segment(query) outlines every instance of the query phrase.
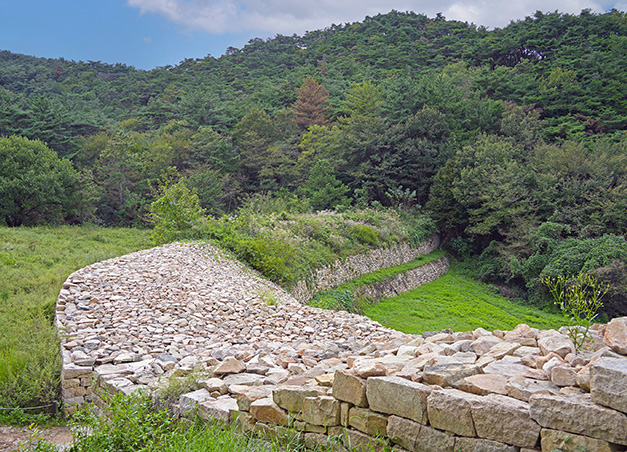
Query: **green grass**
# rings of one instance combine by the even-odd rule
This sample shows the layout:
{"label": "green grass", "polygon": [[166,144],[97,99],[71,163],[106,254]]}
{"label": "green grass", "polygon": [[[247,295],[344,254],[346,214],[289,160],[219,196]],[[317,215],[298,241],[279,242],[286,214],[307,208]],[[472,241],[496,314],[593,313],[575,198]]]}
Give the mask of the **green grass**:
{"label": "green grass", "polygon": [[490,330],[498,329],[510,330],[520,323],[543,329],[558,328],[564,323],[561,315],[545,312],[536,308],[515,303],[495,293],[491,287],[482,283],[475,282],[452,270],[441,278],[399,296],[383,300],[378,304],[369,306],[364,310],[363,314],[387,327],[411,334],[418,334],[428,331],[439,331],[448,327],[456,331],[468,331],[480,327]]}
{"label": "green grass", "polygon": [[340,285],[335,288],[316,294],[308,304],[312,306],[319,307],[325,309],[341,309],[361,313],[365,306],[369,304],[367,300],[355,300],[352,294],[355,288],[380,282],[399,274],[415,269],[446,255],[445,252],[438,250],[425,255],[422,255],[411,261],[406,263],[382,269],[362,276]]}
{"label": "green grass", "polygon": [[[67,451],[72,452],[128,452],[143,451],[166,452],[229,452],[233,451],[250,452],[306,452],[302,442],[298,440],[299,434],[291,429],[279,427],[273,436],[256,435],[251,433],[244,434],[233,425],[227,425],[223,423],[206,423],[199,419],[185,419],[177,420],[165,410],[157,410],[153,404],[151,398],[137,392],[129,396],[118,394],[112,398],[106,409],[105,416],[97,416],[90,406],[86,406],[74,416],[73,421],[77,428],[73,445]],[[41,452],[45,451],[54,452],[45,442],[30,450]],[[332,447],[318,447],[312,450],[318,452],[338,450]]]}
{"label": "green grass", "polygon": [[24,407],[46,405],[58,398],[60,373],[59,343],[53,321],[56,299],[63,283],[69,274],[89,264],[152,246],[148,239],[149,231],[133,229],[62,226],[56,227],[12,228],[0,227],[0,407]]}

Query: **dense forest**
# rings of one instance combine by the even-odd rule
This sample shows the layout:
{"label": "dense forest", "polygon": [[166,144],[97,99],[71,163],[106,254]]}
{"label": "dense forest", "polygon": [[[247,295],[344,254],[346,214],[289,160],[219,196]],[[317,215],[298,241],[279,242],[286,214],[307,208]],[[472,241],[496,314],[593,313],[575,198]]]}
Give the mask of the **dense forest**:
{"label": "dense forest", "polygon": [[627,76],[627,15],[617,10],[598,15],[585,9],[578,15],[539,12],[502,29],[489,30],[466,23],[394,11],[351,24],[335,25],[298,35],[251,40],[243,49],[229,48],[220,58],[186,59],[179,64],[142,71],[125,65],[37,58],[0,50],[0,224],[15,226],[48,223],[88,223],[111,226],[146,226],[150,205],[172,181],[196,191],[202,208],[214,216],[231,213],[246,199],[259,193],[297,199],[310,210],[394,207],[434,221],[446,247],[462,259],[474,259],[481,278],[503,286],[506,294],[540,304],[548,296],[540,278],[588,272],[611,284],[604,311],[609,315],[627,314]]}

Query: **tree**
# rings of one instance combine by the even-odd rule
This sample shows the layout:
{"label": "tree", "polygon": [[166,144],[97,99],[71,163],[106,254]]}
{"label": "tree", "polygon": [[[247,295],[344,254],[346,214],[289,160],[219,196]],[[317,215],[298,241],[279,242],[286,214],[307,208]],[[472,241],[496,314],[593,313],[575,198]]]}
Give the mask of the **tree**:
{"label": "tree", "polygon": [[351,88],[346,95],[345,102],[345,107],[348,114],[352,117],[370,117],[378,115],[383,104],[382,95],[380,89],[369,81],[367,81],[361,84],[353,84]]}
{"label": "tree", "polygon": [[24,137],[12,136],[0,138],[0,221],[9,226],[16,226],[32,224],[40,222],[51,222],[60,221],[72,206],[72,195],[76,180],[76,173],[69,161],[60,158],[42,142],[30,140]]}
{"label": "tree", "polygon": [[346,195],[350,192],[349,188],[336,178],[333,172],[333,168],[329,161],[323,159],[316,162],[311,170],[309,178],[302,189],[309,198],[312,208],[318,210],[329,209],[339,205],[349,206],[352,200]]}
{"label": "tree", "polygon": [[188,233],[195,227],[199,226],[204,216],[204,209],[202,209],[197,195],[194,191],[190,191],[185,184],[183,179],[173,184],[170,180],[166,180],[160,188],[161,196],[150,205],[150,218],[155,227],[150,237],[158,244],[166,243],[171,241],[180,234]]}
{"label": "tree", "polygon": [[311,77],[307,77],[304,81],[303,85],[295,90],[298,96],[296,101],[293,106],[297,125],[303,129],[307,129],[313,125],[325,125],[328,121],[327,112],[328,108],[325,105],[329,95],[325,87],[319,84]]}
{"label": "tree", "polygon": [[276,138],[276,134],[275,125],[272,119],[265,111],[258,109],[253,109],[241,119],[234,129],[232,135],[233,142],[240,150],[242,168],[244,173],[248,178],[250,184],[256,184],[259,172],[268,161],[270,152],[269,148]]}

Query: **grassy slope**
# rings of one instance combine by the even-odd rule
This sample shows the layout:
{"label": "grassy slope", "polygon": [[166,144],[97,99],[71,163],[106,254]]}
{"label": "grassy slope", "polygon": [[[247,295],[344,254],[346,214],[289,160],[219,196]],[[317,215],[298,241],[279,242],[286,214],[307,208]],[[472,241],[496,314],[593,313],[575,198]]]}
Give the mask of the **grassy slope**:
{"label": "grassy slope", "polygon": [[409,292],[368,307],[364,312],[366,316],[388,327],[407,333],[416,334],[428,331],[439,331],[448,327],[456,331],[466,331],[482,327],[488,330],[498,329],[507,330],[514,328],[518,323],[526,323],[531,326],[544,329],[557,328],[563,324],[562,316],[542,311],[533,307],[518,305],[498,295],[487,285],[475,282],[452,270],[441,278]]}
{"label": "grassy slope", "polygon": [[30,404],[47,403],[55,398],[58,387],[60,363],[56,333],[52,320],[57,295],[64,281],[70,273],[89,264],[149,247],[148,231],[132,229],[104,229],[92,227],[65,227],[0,228],[0,406],[26,406]]}

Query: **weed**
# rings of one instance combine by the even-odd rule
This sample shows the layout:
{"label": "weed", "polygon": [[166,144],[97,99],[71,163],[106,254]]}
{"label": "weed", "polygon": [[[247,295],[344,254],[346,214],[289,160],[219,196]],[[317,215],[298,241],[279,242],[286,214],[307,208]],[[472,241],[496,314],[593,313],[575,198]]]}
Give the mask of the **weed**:
{"label": "weed", "polygon": [[597,310],[603,306],[601,299],[609,290],[609,285],[598,281],[593,275],[581,273],[569,278],[562,276],[555,278],[546,277],[542,282],[548,286],[556,305],[560,307],[568,332],[577,352],[583,347],[585,342],[592,339],[589,330],[597,316]]}
{"label": "weed", "polygon": [[266,305],[271,306],[275,306],[279,304],[280,300],[275,291],[265,288],[263,289],[258,289],[255,293]]}

